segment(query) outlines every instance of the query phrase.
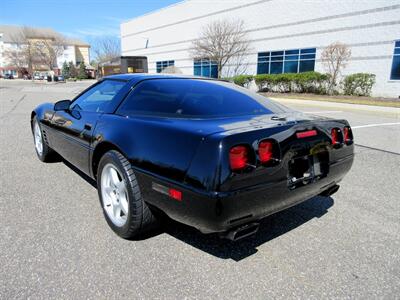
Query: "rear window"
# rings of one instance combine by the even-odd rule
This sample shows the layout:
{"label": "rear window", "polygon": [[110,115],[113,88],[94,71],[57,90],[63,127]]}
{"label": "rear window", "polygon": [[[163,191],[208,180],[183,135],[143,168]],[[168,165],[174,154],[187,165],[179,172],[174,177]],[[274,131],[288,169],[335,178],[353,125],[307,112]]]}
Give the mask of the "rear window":
{"label": "rear window", "polygon": [[122,115],[141,114],[178,117],[192,117],[196,118],[217,117],[244,115],[254,115],[286,112],[288,109],[264,97],[250,91],[225,82],[196,79],[153,79],[143,81],[136,86],[123,103],[118,111]]}

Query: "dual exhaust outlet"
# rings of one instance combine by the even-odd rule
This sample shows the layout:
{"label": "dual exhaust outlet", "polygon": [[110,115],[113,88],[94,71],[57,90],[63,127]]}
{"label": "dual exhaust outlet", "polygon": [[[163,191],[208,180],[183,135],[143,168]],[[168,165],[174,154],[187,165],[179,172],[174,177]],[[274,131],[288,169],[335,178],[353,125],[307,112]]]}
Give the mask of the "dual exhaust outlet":
{"label": "dual exhaust outlet", "polygon": [[[256,222],[251,222],[253,223],[248,223],[235,228],[230,230],[226,232],[220,233],[220,237],[226,239],[233,241],[237,241],[242,239],[253,235],[258,231],[260,223]],[[329,196],[337,192],[339,188],[339,185],[334,185],[324,191],[319,195],[323,196]]]}

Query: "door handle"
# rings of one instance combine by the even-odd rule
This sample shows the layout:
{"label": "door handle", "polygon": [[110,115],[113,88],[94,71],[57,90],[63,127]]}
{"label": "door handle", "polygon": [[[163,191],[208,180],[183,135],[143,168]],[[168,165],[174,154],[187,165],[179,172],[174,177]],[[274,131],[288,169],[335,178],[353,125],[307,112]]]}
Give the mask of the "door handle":
{"label": "door handle", "polygon": [[88,123],[87,122],[84,126],[84,129],[87,130],[91,130],[92,129],[92,125]]}

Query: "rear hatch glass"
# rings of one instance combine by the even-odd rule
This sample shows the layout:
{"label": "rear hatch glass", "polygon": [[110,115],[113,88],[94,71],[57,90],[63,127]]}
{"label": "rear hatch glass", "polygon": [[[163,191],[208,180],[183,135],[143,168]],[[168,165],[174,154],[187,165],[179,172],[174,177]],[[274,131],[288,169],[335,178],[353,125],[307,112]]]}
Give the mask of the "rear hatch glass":
{"label": "rear hatch glass", "polygon": [[163,116],[181,118],[209,118],[248,115],[279,114],[292,111],[291,110],[258,94],[230,83],[220,81],[196,79],[178,79],[166,78],[164,79],[155,79],[145,80],[139,83],[128,96],[122,104],[118,111],[119,114],[128,115],[136,114],[159,116]]}

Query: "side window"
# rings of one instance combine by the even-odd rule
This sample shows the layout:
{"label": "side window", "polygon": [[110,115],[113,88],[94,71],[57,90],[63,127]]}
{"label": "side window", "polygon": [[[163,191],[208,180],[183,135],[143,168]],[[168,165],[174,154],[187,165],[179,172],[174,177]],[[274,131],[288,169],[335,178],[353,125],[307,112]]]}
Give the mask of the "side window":
{"label": "side window", "polygon": [[100,83],[96,85],[77,98],[72,104],[71,109],[75,110],[79,110],[93,112],[104,112],[109,104],[113,100],[116,95],[126,83],[126,82],[117,81],[113,80],[105,80]]}

